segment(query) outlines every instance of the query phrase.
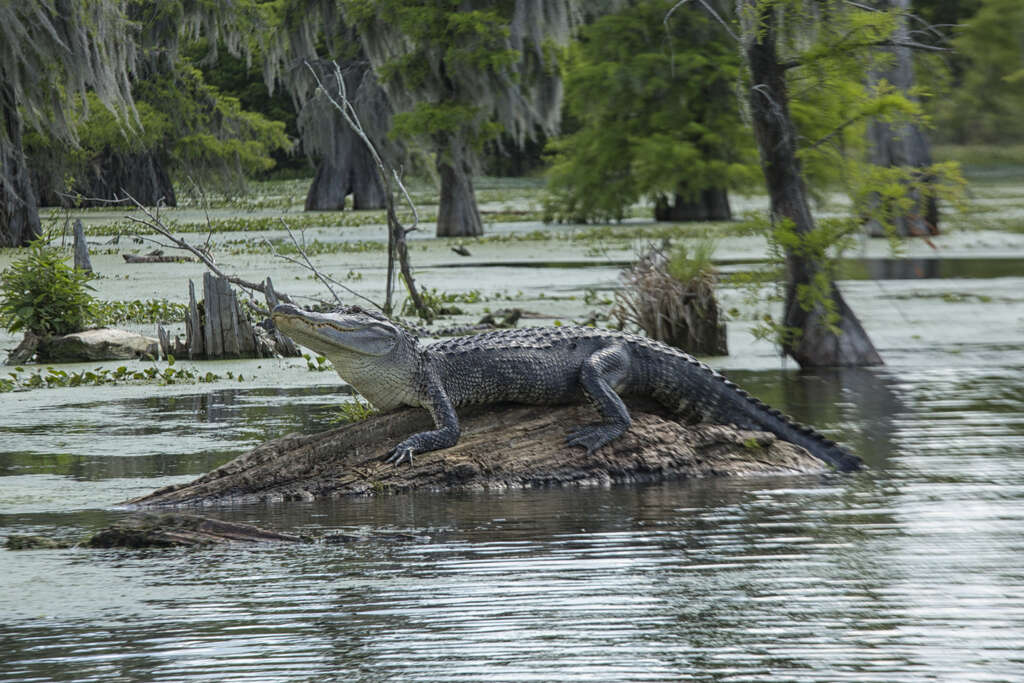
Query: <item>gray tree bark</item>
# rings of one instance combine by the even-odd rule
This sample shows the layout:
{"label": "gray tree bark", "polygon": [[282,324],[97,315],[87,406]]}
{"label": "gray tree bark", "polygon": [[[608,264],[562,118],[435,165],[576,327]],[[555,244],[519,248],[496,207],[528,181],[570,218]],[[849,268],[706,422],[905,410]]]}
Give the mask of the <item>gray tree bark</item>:
{"label": "gray tree bark", "polygon": [[0,247],[16,247],[25,246],[41,235],[41,230],[36,195],[22,145],[23,126],[17,110],[17,101],[11,88],[0,83],[0,111],[9,144],[6,148],[0,145]]}
{"label": "gray tree bark", "polygon": [[331,135],[331,151],[324,155],[317,168],[316,174],[307,194],[305,205],[306,211],[317,211],[344,210],[348,194],[353,196],[353,209],[385,209],[386,202],[375,163],[363,144],[344,122],[338,122]]}
{"label": "gray tree bark", "polygon": [[74,266],[76,269],[93,272],[86,238],[83,225],[80,219],[76,219],[73,225],[74,245]]}
{"label": "gray tree bark", "polygon": [[[869,162],[878,166],[920,169],[932,165],[929,140],[920,126],[912,123],[894,125],[875,118],[868,125]],[[939,231],[939,214],[936,199],[932,196],[923,196],[920,191],[908,187],[907,195],[912,201],[910,210],[905,213],[901,211],[888,218],[892,229],[900,236],[936,235]],[[891,54],[892,60],[888,68],[870,73],[869,80],[873,85],[884,79],[908,97],[915,80],[911,48],[896,46],[883,49]],[[881,9],[895,9],[905,14],[910,11],[910,0],[876,0],[875,5]],[[893,39],[894,43],[908,43],[910,40],[906,17],[901,17]],[[867,231],[873,238],[887,235],[885,224],[874,218],[867,222]],[[872,199],[872,209],[879,208],[888,213],[885,207],[878,207],[880,198]]]}
{"label": "gray tree bark", "polygon": [[469,162],[468,151],[460,141],[451,141],[449,154],[439,153],[436,164],[441,184],[436,236],[441,237],[457,237],[478,236],[483,234],[483,223],[477,206],[472,179],[472,170]]}
{"label": "gray tree bark", "polygon": [[[759,11],[759,29],[745,42],[744,49],[752,79],[749,97],[753,126],[768,190],[773,220],[789,220],[798,234],[805,235],[816,229],[807,198],[807,193],[796,146],[797,134],[789,109],[785,65],[780,61],[776,46],[775,12],[771,4],[758,10],[757,0],[743,0],[753,9]],[[834,327],[829,324],[828,312],[823,303],[816,303],[808,310],[801,304],[798,294],[801,287],[811,285],[822,271],[822,264],[795,251],[787,249],[784,326],[801,331],[797,338],[784,340],[782,349],[803,367],[879,365],[882,361],[866,332],[834,283],[830,282],[828,297],[837,319]]]}

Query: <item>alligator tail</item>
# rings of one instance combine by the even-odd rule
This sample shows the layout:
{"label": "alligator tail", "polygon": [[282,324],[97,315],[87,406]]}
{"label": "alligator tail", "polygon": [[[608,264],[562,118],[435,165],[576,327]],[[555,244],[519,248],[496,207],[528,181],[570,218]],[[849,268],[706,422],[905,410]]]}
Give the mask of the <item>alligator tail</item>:
{"label": "alligator tail", "polygon": [[[743,428],[770,432],[781,439],[803,447],[814,456],[842,472],[856,471],[864,467],[861,459],[811,427],[799,423],[778,410],[767,405],[696,359],[688,357],[685,363],[691,367],[682,369],[684,379],[681,388],[688,392],[696,389],[701,396],[698,401],[706,416],[722,423],[731,423]],[[694,381],[694,371],[700,374],[701,380]]]}
{"label": "alligator tail", "polygon": [[745,413],[752,424],[743,426],[763,429],[784,440],[803,447],[816,457],[829,464],[839,471],[846,472],[860,470],[863,466],[862,460],[813,428],[797,422],[777,409],[771,407],[734,384],[723,378],[722,383],[734,392],[738,399],[746,405]]}

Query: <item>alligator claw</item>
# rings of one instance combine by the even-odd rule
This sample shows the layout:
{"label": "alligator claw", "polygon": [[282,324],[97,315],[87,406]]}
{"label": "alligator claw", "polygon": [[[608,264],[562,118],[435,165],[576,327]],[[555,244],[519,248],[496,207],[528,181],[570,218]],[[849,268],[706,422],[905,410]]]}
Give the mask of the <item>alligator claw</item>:
{"label": "alligator claw", "polygon": [[411,466],[413,463],[413,447],[402,447],[401,444],[388,452],[385,462],[397,466],[401,464],[407,460]]}
{"label": "alligator claw", "polygon": [[569,446],[581,446],[586,449],[587,455],[591,455],[597,450],[614,439],[616,435],[609,433],[611,431],[604,425],[587,425],[579,427],[571,431],[566,437],[566,441]]}

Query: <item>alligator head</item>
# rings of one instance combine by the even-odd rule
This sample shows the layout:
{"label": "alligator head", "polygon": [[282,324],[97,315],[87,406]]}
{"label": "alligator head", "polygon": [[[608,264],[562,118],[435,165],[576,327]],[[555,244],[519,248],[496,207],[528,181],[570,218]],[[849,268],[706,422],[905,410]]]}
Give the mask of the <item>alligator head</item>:
{"label": "alligator head", "polygon": [[408,402],[410,387],[415,386],[414,377],[418,369],[419,349],[416,338],[381,314],[354,306],[342,306],[330,312],[320,313],[306,311],[290,304],[279,304],[272,310],[272,318],[278,329],[299,343],[327,357],[339,375],[380,410],[387,410]]}

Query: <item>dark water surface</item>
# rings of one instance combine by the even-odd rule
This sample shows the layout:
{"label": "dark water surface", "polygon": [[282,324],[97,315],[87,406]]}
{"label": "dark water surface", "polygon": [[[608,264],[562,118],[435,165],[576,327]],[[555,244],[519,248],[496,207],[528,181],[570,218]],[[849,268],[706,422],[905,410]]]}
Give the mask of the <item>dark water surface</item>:
{"label": "dark water surface", "polygon": [[[0,551],[0,681],[661,680],[742,681],[1024,681],[1024,352],[1019,348],[1000,351],[998,362],[814,374],[774,371],[731,372],[732,377],[769,402],[845,441],[866,458],[871,469],[859,474],[684,482],[656,486],[453,495],[434,494],[202,510],[206,514],[287,530],[356,532],[369,539],[349,544],[162,551]],[[313,390],[253,390],[75,404],[52,410],[30,425],[13,402],[0,429],[0,534],[40,532],[74,538],[129,513],[109,507],[118,500],[206,470],[259,441],[288,431],[326,428],[337,388]]]}

